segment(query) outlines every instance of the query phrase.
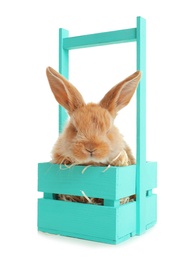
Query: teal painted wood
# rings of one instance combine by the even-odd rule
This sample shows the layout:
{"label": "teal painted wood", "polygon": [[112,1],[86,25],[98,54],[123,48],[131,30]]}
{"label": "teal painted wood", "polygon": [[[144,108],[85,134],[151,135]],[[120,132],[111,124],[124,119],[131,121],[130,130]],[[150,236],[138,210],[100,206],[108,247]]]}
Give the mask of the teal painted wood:
{"label": "teal painted wood", "polygon": [[[67,30],[60,28],[59,31],[59,73],[61,73],[64,77],[68,79],[69,73],[69,55],[68,50],[64,49],[63,46],[63,39],[68,37],[69,36],[69,32]],[[63,129],[64,128],[68,118],[68,115],[66,111],[63,107],[59,105],[59,133],[61,133]]]}
{"label": "teal painted wood", "polygon": [[[137,233],[137,228],[136,224],[137,212],[136,202],[120,206],[119,202],[116,198],[120,198],[127,194],[129,195],[134,193],[136,185],[135,180],[136,166],[116,167],[111,167],[104,173],[105,167],[89,167],[82,175],[83,166],[76,166],[70,169],[61,170],[59,165],[48,163],[39,163],[38,191],[48,193],[61,193],[73,195],[81,195],[80,190],[84,190],[88,196],[106,198],[104,206],[90,205],[78,203],[69,203],[69,206],[62,201],[57,201],[47,196],[43,199],[39,199],[38,212],[38,229],[44,232],[76,237],[96,241],[115,244],[125,241]],[[156,195],[151,193],[147,193],[145,204],[145,230],[151,227],[156,223],[157,207]],[[157,186],[157,163],[149,161],[146,165],[146,189],[151,190]],[[108,237],[101,228],[96,235],[93,231],[99,223],[97,220],[101,219],[104,215],[104,219],[103,226],[108,225],[110,232]],[[110,223],[110,214],[112,214],[113,219]],[[112,213],[106,208],[113,208]],[[61,216],[66,214],[66,221]],[[88,222],[86,222],[86,216],[88,216]],[[91,206],[97,206],[92,209]],[[128,192],[128,189],[133,192]]]}
{"label": "teal painted wood", "polygon": [[[114,244],[116,244],[127,239],[135,233],[135,219],[136,209],[135,202],[118,207],[109,207],[86,204],[58,201],[53,200],[39,199],[38,202],[38,229],[44,232],[63,235],[70,236]],[[123,222],[124,221],[125,225],[123,228]]]}
{"label": "teal painted wood", "polygon": [[49,227],[50,229],[65,232],[69,232],[74,234],[89,235],[95,237],[102,237],[105,239],[110,239],[115,240],[116,218],[116,209],[111,207],[104,207],[93,205],[78,203],[74,203],[68,202],[47,200],[41,199],[39,202],[42,211],[38,213],[43,215],[43,218],[39,218],[43,220],[43,222],[39,222],[39,227]]}
{"label": "teal painted wood", "polygon": [[136,162],[137,166],[136,181],[136,185],[137,207],[137,234],[141,234],[145,232],[146,228],[145,222],[146,208],[146,191],[145,187],[146,179],[146,23],[145,19],[141,18],[142,17],[137,17],[137,70],[140,70],[142,73],[142,77],[137,90],[137,147]]}
{"label": "teal painted wood", "polygon": [[123,43],[136,41],[136,28],[132,28],[132,29],[119,30],[115,31],[99,33],[86,35],[73,37],[70,37],[63,40],[63,48],[69,50],[83,48],[101,46],[105,45]]}
{"label": "teal painted wood", "polygon": [[[146,230],[150,228],[156,224],[157,220],[157,195],[152,192],[153,189],[157,187],[157,163],[155,162],[148,162],[150,163],[146,163],[146,169],[144,173],[145,182],[144,180],[145,185],[144,190],[145,188],[146,196],[145,201],[143,201],[144,205],[143,205],[145,208],[143,212],[144,212],[143,221],[144,221],[145,229]],[[139,226],[137,222],[137,234],[139,234]],[[137,214],[139,214],[139,211],[137,207]],[[138,205],[138,200],[137,203]]]}
{"label": "teal painted wood", "polygon": [[82,166],[76,166],[69,169],[63,166],[60,170],[60,166],[56,164],[46,163],[38,163],[38,191],[48,193],[52,193],[73,195],[80,196],[82,195],[81,191],[84,191],[88,197],[103,198],[109,200],[118,200],[125,197],[135,194],[135,184],[136,166],[111,167],[105,172],[106,167],[88,167],[84,173],[81,171],[86,167]]}
{"label": "teal painted wood", "polygon": [[[93,205],[89,204],[66,202],[47,199],[38,199],[38,230],[40,231],[67,236],[69,236],[102,242],[113,244],[117,244],[126,240],[132,236],[136,235],[136,202],[129,203],[118,207]],[[146,209],[147,209],[145,218],[146,229],[152,227],[156,222],[156,195],[147,197],[146,202]]]}
{"label": "teal painted wood", "polygon": [[[104,173],[105,167],[93,167],[87,168],[83,174],[82,172],[85,167],[83,166],[76,166],[69,169],[63,166],[60,170],[60,166],[56,164],[46,163],[38,163],[38,191],[39,191],[51,194],[52,193],[61,193],[71,195],[82,195],[81,190],[85,192],[87,196],[91,197],[104,198],[108,200],[118,200],[125,197],[132,195],[136,193],[136,165],[120,167],[111,167]],[[151,190],[157,187],[157,162],[148,162],[145,166],[144,179],[145,177],[145,191],[150,191]]]}

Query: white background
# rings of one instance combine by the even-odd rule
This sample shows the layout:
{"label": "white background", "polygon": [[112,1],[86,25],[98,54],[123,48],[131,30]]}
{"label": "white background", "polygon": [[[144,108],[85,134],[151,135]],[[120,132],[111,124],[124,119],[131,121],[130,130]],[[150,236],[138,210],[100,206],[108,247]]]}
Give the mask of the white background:
{"label": "white background", "polygon": [[[189,94],[189,75],[190,45],[189,26],[190,22],[188,2],[184,0],[178,1],[124,1],[120,0],[114,1],[57,0],[49,1],[0,1],[0,96],[1,130],[0,141],[1,161],[0,184],[1,199],[0,228],[1,244],[0,259],[66,259],[75,259],[100,259],[113,257],[119,259],[170,259],[174,256],[179,259],[189,259],[189,235],[190,231],[189,198],[189,149],[190,141],[189,113],[190,109]],[[38,233],[36,224],[37,208],[37,197],[42,195],[37,193],[37,162],[50,161],[50,153],[57,136],[57,105],[49,88],[44,69],[49,66],[58,69],[58,27],[69,29],[70,36],[136,27],[136,16],[141,16],[147,19],[147,160],[158,161],[158,224],[142,236],[133,238],[119,245],[115,246],[69,238]],[[74,52],[71,56],[71,65],[70,78],[84,95],[86,101],[98,101],[110,87],[135,71],[134,54],[134,45],[120,46],[101,49],[99,53],[94,48],[88,51]],[[117,121],[118,126],[126,137],[129,144],[135,151],[134,131],[135,117],[133,100],[130,105],[119,113]]]}

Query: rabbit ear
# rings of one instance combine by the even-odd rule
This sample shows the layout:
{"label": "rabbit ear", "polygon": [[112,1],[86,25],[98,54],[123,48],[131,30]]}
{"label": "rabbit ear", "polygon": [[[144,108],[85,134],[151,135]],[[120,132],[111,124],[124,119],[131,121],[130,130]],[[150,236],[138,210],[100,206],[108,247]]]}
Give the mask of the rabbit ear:
{"label": "rabbit ear", "polygon": [[71,113],[78,108],[85,105],[85,103],[81,95],[77,89],[67,80],[60,74],[52,68],[50,67],[49,66],[46,70],[47,77],[52,91],[58,103],[62,106],[70,113]]}
{"label": "rabbit ear", "polygon": [[136,71],[136,72],[112,88],[103,98],[100,102],[99,104],[104,108],[108,109],[109,112],[115,117],[118,111],[127,105],[131,99],[136,89],[141,78],[141,73],[140,71]]}

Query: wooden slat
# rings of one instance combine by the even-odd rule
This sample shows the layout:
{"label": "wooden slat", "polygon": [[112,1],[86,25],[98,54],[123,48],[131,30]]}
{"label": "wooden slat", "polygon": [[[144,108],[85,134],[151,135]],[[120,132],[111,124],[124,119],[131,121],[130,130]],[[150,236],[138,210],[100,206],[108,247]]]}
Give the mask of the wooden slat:
{"label": "wooden slat", "polygon": [[137,165],[136,182],[136,186],[137,208],[137,234],[139,235],[145,232],[146,228],[145,218],[146,214],[146,155],[146,23],[145,19],[141,18],[142,17],[137,17],[137,70],[140,70],[142,73],[142,77],[137,90],[137,127],[136,125],[137,133],[137,148],[136,161]]}
{"label": "wooden slat", "polygon": [[[69,55],[68,50],[64,49],[62,45],[62,43],[63,39],[68,37],[69,36],[69,32],[67,30],[60,28],[59,31],[59,73],[63,75],[64,77],[68,79],[69,73]],[[59,133],[61,133],[68,119],[68,115],[66,111],[63,107],[59,105]]]}
{"label": "wooden slat", "polygon": [[91,240],[101,238],[105,240],[115,240],[116,228],[116,209],[112,207],[105,207],[101,206],[78,203],[51,200],[39,199],[38,202],[39,209],[38,214],[38,229],[47,232],[51,230],[51,233],[74,236],[77,237],[86,236]]}
{"label": "wooden slat", "polygon": [[131,234],[135,234],[135,202],[133,203],[127,204],[117,208],[113,207],[100,206],[87,204],[59,201],[43,199],[38,199],[38,230],[50,233],[76,237],[91,240],[113,244],[116,244],[130,238]]}
{"label": "wooden slat", "polygon": [[70,37],[63,39],[63,48],[67,50],[77,49],[82,48],[92,47],[106,45],[110,44],[114,44],[130,42],[136,41],[136,28],[131,28],[133,29],[127,29],[100,33],[85,35],[82,36]]}
{"label": "wooden slat", "polygon": [[88,167],[84,173],[82,173],[84,166],[75,166],[69,169],[64,166],[60,170],[60,166],[56,164],[46,163],[39,163],[38,168],[38,191],[48,193],[66,194],[71,195],[82,196],[82,190],[88,197],[101,198],[112,200],[117,200],[124,197],[131,195],[135,193],[135,172],[136,166],[111,167],[105,172],[106,167]]}

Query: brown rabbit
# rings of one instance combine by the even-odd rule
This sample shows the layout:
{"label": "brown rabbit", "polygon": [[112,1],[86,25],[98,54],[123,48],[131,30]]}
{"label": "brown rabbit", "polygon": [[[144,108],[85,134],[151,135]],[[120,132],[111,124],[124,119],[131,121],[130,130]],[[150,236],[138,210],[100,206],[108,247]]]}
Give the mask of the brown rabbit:
{"label": "brown rabbit", "polygon": [[141,77],[141,72],[137,71],[133,74],[122,81],[112,88],[103,98],[98,104],[90,103],[86,104],[78,90],[66,79],[56,71],[49,66],[46,71],[48,80],[52,91],[59,104],[66,109],[70,117],[70,119],[66,127],[59,137],[52,151],[52,162],[58,164],[71,164],[94,165],[111,165],[118,166],[135,164],[135,160],[129,147],[125,142],[119,131],[113,123],[118,111],[127,105],[131,99],[137,87]]}

